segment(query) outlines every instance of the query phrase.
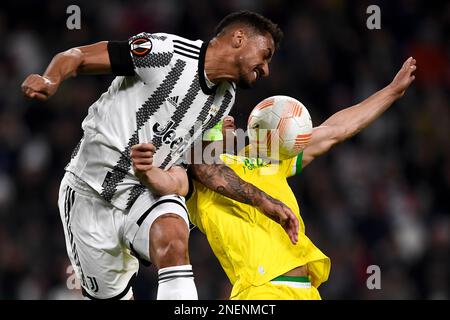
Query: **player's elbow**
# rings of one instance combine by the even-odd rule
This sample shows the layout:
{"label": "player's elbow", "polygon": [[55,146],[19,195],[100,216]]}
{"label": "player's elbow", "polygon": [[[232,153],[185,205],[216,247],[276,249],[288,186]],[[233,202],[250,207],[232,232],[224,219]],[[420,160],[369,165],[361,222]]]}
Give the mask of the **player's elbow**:
{"label": "player's elbow", "polygon": [[54,56],[53,61],[58,64],[62,65],[70,72],[66,73],[71,76],[75,76],[78,72],[79,67],[83,64],[84,56],[83,58],[83,53],[77,48],[72,48],[65,51],[59,53]]}
{"label": "player's elbow", "polygon": [[188,180],[187,173],[184,169],[178,168],[172,168],[168,171],[170,179],[169,183],[173,186],[172,194],[173,193],[177,194],[181,196],[186,196],[188,192],[189,188],[189,184]]}
{"label": "player's elbow", "polygon": [[172,179],[173,187],[172,193],[185,197],[187,195],[189,187],[187,179],[187,177],[182,179],[179,177]]}
{"label": "player's elbow", "polygon": [[334,136],[336,137],[331,137],[325,140],[310,146],[305,149],[303,154],[302,163],[304,167],[306,162],[308,163],[318,157],[326,153],[335,145],[339,143],[341,138],[338,136]]}
{"label": "player's elbow", "polygon": [[65,51],[61,52],[55,56],[65,60],[72,60],[81,64],[83,60],[83,54],[81,50],[77,48],[72,48]]}
{"label": "player's elbow", "polygon": [[188,193],[189,188],[188,185],[188,184],[185,184],[183,183],[178,186],[177,191],[176,193],[181,196],[185,197]]}
{"label": "player's elbow", "polygon": [[357,133],[358,128],[356,127],[344,126],[334,126],[332,132],[331,136],[327,139],[326,144],[328,146],[327,151],[332,147],[337,144],[343,142],[349,138],[353,135]]}

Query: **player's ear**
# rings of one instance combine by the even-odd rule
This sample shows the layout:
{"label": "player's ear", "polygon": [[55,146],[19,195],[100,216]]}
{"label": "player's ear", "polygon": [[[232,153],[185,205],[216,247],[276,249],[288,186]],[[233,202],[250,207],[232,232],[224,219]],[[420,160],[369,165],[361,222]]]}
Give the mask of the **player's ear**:
{"label": "player's ear", "polygon": [[240,28],[236,28],[232,33],[231,38],[231,43],[233,48],[238,48],[242,47],[246,37],[244,29]]}

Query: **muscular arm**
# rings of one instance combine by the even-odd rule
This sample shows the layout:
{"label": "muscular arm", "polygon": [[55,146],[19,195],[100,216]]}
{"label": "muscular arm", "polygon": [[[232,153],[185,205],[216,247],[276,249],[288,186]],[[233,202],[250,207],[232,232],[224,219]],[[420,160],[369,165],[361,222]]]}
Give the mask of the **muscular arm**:
{"label": "muscular arm", "polygon": [[291,242],[295,244],[298,240],[298,229],[299,223],[297,217],[288,207],[278,200],[273,198],[256,187],[238,177],[234,171],[224,164],[194,164],[189,167],[189,171],[192,176],[207,187],[221,194],[234,200],[254,206],[260,210],[264,214],[281,225],[289,235]]}
{"label": "muscular arm", "polygon": [[318,127],[314,128],[310,142],[303,152],[302,167],[306,166],[315,158],[323,154],[336,144],[342,142],[356,134],[373,122],[384,112],[398,99],[402,96],[415,78],[413,74],[416,68],[416,61],[412,58],[408,58],[392,82],[387,86],[374,94],[360,103],[340,111],[334,114]]}
{"label": "muscular arm", "polygon": [[186,172],[183,168],[175,166],[166,171],[153,166],[153,155],[155,151],[155,147],[151,144],[147,143],[135,145],[131,147],[131,158],[134,171],[136,176],[140,181],[143,184],[154,193],[160,195],[176,194],[184,196],[188,193],[189,186]]}
{"label": "muscular arm", "polygon": [[194,178],[209,188],[225,196],[237,201],[254,206],[258,206],[260,202],[266,199],[273,199],[262,191],[251,184],[246,182],[236,175],[234,171],[224,164],[213,164],[211,165],[201,164],[191,165],[189,171]]}
{"label": "muscular arm", "polygon": [[107,40],[90,45],[73,48],[55,55],[43,75],[33,74],[27,77],[22,85],[22,90],[25,95],[30,98],[36,98],[42,100],[46,100],[55,93],[62,81],[78,74],[106,74],[111,73],[111,65],[107,47],[108,43]]}
{"label": "muscular arm", "polygon": [[188,182],[187,175],[185,169],[178,167],[173,167],[166,171],[156,167],[154,167],[148,170],[143,174],[137,172],[136,175],[142,183],[154,193],[163,196],[163,195],[176,194],[184,196],[188,193]]}

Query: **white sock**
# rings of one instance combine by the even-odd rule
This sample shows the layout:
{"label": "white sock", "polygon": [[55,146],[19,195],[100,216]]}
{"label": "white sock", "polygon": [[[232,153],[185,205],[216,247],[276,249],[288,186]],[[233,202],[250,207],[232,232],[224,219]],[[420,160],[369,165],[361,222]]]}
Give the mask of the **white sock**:
{"label": "white sock", "polygon": [[159,283],[157,295],[157,300],[198,300],[197,290],[194,282],[194,278],[192,270],[192,265],[182,265],[180,266],[175,266],[162,268],[158,271]]}

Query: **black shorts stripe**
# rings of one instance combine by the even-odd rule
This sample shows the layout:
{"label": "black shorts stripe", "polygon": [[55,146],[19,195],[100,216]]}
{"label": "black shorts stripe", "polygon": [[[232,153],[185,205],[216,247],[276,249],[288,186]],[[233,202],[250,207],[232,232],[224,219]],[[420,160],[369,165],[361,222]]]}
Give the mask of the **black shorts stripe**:
{"label": "black shorts stripe", "polygon": [[82,289],[82,294],[86,297],[93,300],[119,300],[125,296],[128,292],[131,286],[133,285],[136,278],[136,274],[134,274],[129,281],[126,287],[122,292],[117,295],[110,298],[107,298],[103,299],[94,297],[87,292],[83,287]]}
{"label": "black shorts stripe", "polygon": [[174,53],[176,53],[186,57],[198,60],[199,58],[199,56],[195,56],[182,52],[178,50],[174,50]]}
{"label": "black shorts stripe", "polygon": [[191,53],[195,55],[199,55],[200,54],[200,50],[196,51],[191,49],[188,49],[178,45],[174,45],[174,48],[177,49],[178,49],[182,51],[186,51],[186,53]]}
{"label": "black shorts stripe", "polygon": [[70,206],[69,213],[74,203],[75,199],[75,191],[73,190],[71,190],[70,199],[69,198],[70,202]]}
{"label": "black shorts stripe", "polygon": [[195,45],[185,42],[184,42],[180,40],[176,39],[172,41],[175,43],[178,43],[184,45],[188,47],[192,47],[191,48],[200,50],[202,48],[199,46]]}
{"label": "black shorts stripe", "polygon": [[70,216],[73,205],[75,201],[75,191],[69,187],[68,185],[66,189],[65,200],[64,210],[65,216],[65,223],[69,240],[69,242],[75,264],[79,271],[81,275],[81,282],[82,286],[86,286],[86,280],[79,258],[76,245],[73,234],[70,221]]}
{"label": "black shorts stripe", "polygon": [[130,248],[131,254],[137,258],[139,262],[143,264],[143,265],[147,267],[151,266],[152,263],[141,257],[137,251],[134,248],[131,242],[130,244]]}
{"label": "black shorts stripe", "polygon": [[66,221],[68,221],[68,212],[67,207],[68,209],[68,197],[70,188],[68,185],[65,191],[64,209],[64,210]]}
{"label": "black shorts stripe", "polygon": [[150,213],[153,210],[158,206],[164,203],[174,203],[182,207],[186,213],[187,214],[188,213],[186,207],[180,202],[176,200],[172,199],[164,199],[154,203],[137,221],[137,224],[139,227]]}

